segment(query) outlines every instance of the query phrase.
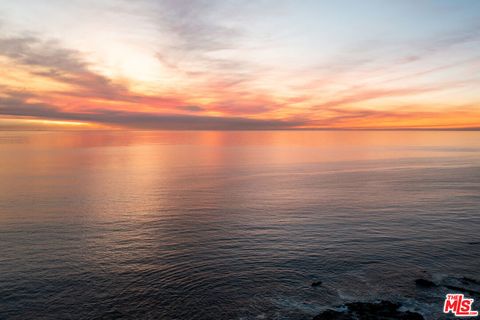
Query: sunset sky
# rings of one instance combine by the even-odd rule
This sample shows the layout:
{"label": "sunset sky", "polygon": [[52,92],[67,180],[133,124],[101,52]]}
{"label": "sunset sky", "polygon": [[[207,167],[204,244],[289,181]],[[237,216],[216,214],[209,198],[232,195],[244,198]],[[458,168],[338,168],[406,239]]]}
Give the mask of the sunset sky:
{"label": "sunset sky", "polygon": [[377,1],[263,0],[255,1],[225,0],[221,1],[151,0],[42,0],[0,0],[0,129],[63,128],[222,129],[364,128],[480,128],[480,0],[426,1]]}

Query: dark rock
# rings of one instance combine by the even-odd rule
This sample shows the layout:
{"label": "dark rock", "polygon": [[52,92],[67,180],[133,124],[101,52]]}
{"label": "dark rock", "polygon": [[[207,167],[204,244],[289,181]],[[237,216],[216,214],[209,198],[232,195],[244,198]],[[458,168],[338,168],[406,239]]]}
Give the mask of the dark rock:
{"label": "dark rock", "polygon": [[327,310],[316,316],[313,320],[399,320],[424,320],[423,316],[417,313],[408,311],[404,312],[399,310],[400,304],[395,303],[388,301],[380,301],[382,302],[372,303],[357,302],[345,304],[346,310],[344,311]]}
{"label": "dark rock", "polygon": [[314,287],[321,286],[322,285],[322,281],[316,281],[312,283],[311,286]]}
{"label": "dark rock", "polygon": [[354,320],[353,315],[352,315],[345,313],[329,309],[314,317],[313,320]]}
{"label": "dark rock", "polygon": [[416,279],[415,282],[417,286],[428,288],[436,287],[437,285],[433,282],[429,280],[423,279],[419,278],[421,279]]}

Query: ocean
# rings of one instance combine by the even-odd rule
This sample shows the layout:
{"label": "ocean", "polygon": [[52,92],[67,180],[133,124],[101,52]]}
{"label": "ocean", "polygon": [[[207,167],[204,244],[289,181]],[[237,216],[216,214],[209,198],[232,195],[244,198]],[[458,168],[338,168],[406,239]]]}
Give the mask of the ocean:
{"label": "ocean", "polygon": [[[480,131],[89,131],[85,132],[67,131],[0,131],[0,319],[311,319],[325,309],[338,307],[347,302],[387,300],[401,303],[403,309],[421,313],[426,319],[452,319],[441,312],[445,295],[466,278],[473,279],[469,288],[475,293],[480,289]],[[420,278],[428,279],[439,285],[433,288],[418,287],[414,281]]]}

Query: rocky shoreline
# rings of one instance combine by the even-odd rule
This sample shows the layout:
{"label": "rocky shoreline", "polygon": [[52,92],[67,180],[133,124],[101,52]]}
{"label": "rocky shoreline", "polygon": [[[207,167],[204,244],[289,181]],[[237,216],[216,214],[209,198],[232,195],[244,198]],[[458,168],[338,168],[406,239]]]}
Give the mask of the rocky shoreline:
{"label": "rocky shoreline", "polygon": [[[407,320],[425,320],[425,316],[417,312],[406,310],[402,304],[398,302],[384,300],[379,301],[369,302],[358,301],[346,303],[326,310],[314,317],[312,320]],[[448,277],[436,282],[429,279],[419,278],[415,280],[416,287],[420,290],[439,290],[465,294],[476,299],[480,299],[480,281],[472,278],[464,277],[458,278],[452,277]],[[320,286],[322,282],[318,281],[312,283],[312,287]]]}
{"label": "rocky shoreline", "polygon": [[329,309],[314,317],[313,320],[370,320],[374,319],[391,320],[424,320],[424,317],[419,313],[408,311],[400,311],[401,304],[388,301],[381,301],[372,303],[366,302],[358,302],[348,303],[339,307],[340,310]]}

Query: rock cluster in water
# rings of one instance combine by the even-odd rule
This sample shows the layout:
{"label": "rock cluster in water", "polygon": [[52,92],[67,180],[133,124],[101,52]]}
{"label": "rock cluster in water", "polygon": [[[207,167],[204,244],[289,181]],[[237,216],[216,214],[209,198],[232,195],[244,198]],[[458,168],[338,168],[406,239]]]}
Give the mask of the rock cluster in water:
{"label": "rock cluster in water", "polygon": [[313,318],[313,320],[373,320],[377,319],[388,320],[424,320],[424,317],[418,313],[407,311],[399,311],[400,305],[389,301],[381,301],[376,303],[358,302],[348,303],[341,307],[342,311],[339,311],[330,309],[325,311]]}
{"label": "rock cluster in water", "polygon": [[[379,302],[357,302],[347,303],[334,309],[329,309],[314,317],[313,320],[424,320],[424,317],[418,313],[410,311],[404,311],[400,310],[401,304],[389,301],[381,301]],[[419,278],[414,281],[418,289],[427,291],[456,292],[463,293],[471,297],[480,298],[480,280],[467,277],[446,277],[440,280],[434,281],[423,278]],[[322,281],[312,282],[312,287],[320,286]]]}
{"label": "rock cluster in water", "polygon": [[416,285],[420,287],[430,288],[438,286],[435,283],[429,280],[420,278],[415,280]]}

